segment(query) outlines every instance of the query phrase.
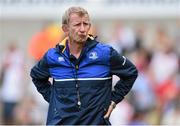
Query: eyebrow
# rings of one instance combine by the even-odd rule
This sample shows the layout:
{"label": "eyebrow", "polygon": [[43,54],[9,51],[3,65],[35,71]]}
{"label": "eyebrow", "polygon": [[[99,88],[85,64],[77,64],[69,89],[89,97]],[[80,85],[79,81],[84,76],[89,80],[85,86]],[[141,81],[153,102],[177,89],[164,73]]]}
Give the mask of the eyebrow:
{"label": "eyebrow", "polygon": [[[75,21],[71,24],[76,24],[81,23],[81,21]],[[89,24],[91,22],[87,21],[83,21],[83,23],[85,23]]]}

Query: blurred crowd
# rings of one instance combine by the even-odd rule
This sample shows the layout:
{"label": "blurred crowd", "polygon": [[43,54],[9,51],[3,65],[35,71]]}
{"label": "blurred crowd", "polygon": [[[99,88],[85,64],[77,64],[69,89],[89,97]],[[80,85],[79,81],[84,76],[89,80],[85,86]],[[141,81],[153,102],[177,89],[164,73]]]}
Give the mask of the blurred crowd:
{"label": "blurred crowd", "polygon": [[[104,40],[110,45],[116,49],[121,54],[126,56],[135,64],[139,71],[139,75],[131,91],[124,100],[117,105],[110,118],[110,122],[115,125],[126,124],[132,125],[149,124],[153,125],[168,124],[174,125],[176,124],[180,124],[180,50],[180,35],[178,29],[172,34],[170,33],[168,28],[157,25],[152,35],[149,37],[149,32],[146,26],[139,26],[134,28],[121,24],[117,24],[113,30],[110,40]],[[31,81],[27,82],[25,78],[29,77],[29,73],[30,67],[25,67],[25,52],[22,52],[18,46],[12,42],[3,53],[3,57],[1,58],[0,71],[0,124],[27,124],[29,125],[34,124],[38,125],[41,124],[45,124],[48,107],[48,105],[37,92]],[[115,75],[113,78],[113,84],[115,84],[118,79]],[[99,34],[99,40],[105,36]],[[32,65],[37,61],[33,61],[31,65]],[[147,42],[148,36],[149,38],[149,42]],[[100,31],[97,26],[97,31]]]}
{"label": "blurred crowd", "polygon": [[139,71],[139,75],[133,87],[131,92],[124,101],[117,105],[117,110],[112,113],[111,121],[115,124],[134,124],[132,125],[149,124],[157,125],[168,124],[175,125],[180,124],[180,63],[180,59],[178,43],[180,42],[179,36],[180,34],[172,35],[168,33],[168,29],[160,26],[155,27],[155,32],[149,44],[145,43],[144,40],[145,36],[149,34],[144,27],[140,27],[136,29],[131,29],[127,27],[120,28],[116,33],[118,33],[116,37],[117,43],[111,43],[119,52],[129,57],[135,64]]}

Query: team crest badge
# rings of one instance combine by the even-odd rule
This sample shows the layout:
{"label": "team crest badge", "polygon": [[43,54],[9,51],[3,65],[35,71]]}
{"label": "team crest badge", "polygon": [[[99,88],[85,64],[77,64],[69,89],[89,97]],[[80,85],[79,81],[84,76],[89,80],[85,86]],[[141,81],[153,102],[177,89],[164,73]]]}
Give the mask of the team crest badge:
{"label": "team crest badge", "polygon": [[92,52],[89,54],[89,58],[94,60],[98,58],[97,53],[96,52]]}

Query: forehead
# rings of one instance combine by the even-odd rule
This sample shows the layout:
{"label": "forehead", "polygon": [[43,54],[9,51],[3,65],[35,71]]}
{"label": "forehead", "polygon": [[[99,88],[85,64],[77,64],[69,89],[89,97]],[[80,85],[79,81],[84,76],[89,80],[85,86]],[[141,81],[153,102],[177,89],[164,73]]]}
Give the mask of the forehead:
{"label": "forehead", "polygon": [[72,13],[69,18],[69,22],[79,21],[83,20],[84,21],[89,21],[89,16],[86,14],[82,14],[84,15],[76,13]]}

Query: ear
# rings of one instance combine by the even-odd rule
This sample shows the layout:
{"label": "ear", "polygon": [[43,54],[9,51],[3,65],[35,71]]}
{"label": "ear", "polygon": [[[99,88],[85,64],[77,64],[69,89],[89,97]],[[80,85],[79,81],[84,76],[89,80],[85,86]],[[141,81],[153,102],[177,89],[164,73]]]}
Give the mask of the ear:
{"label": "ear", "polygon": [[62,29],[66,35],[67,35],[67,34],[69,31],[68,25],[67,24],[63,24],[62,27]]}

